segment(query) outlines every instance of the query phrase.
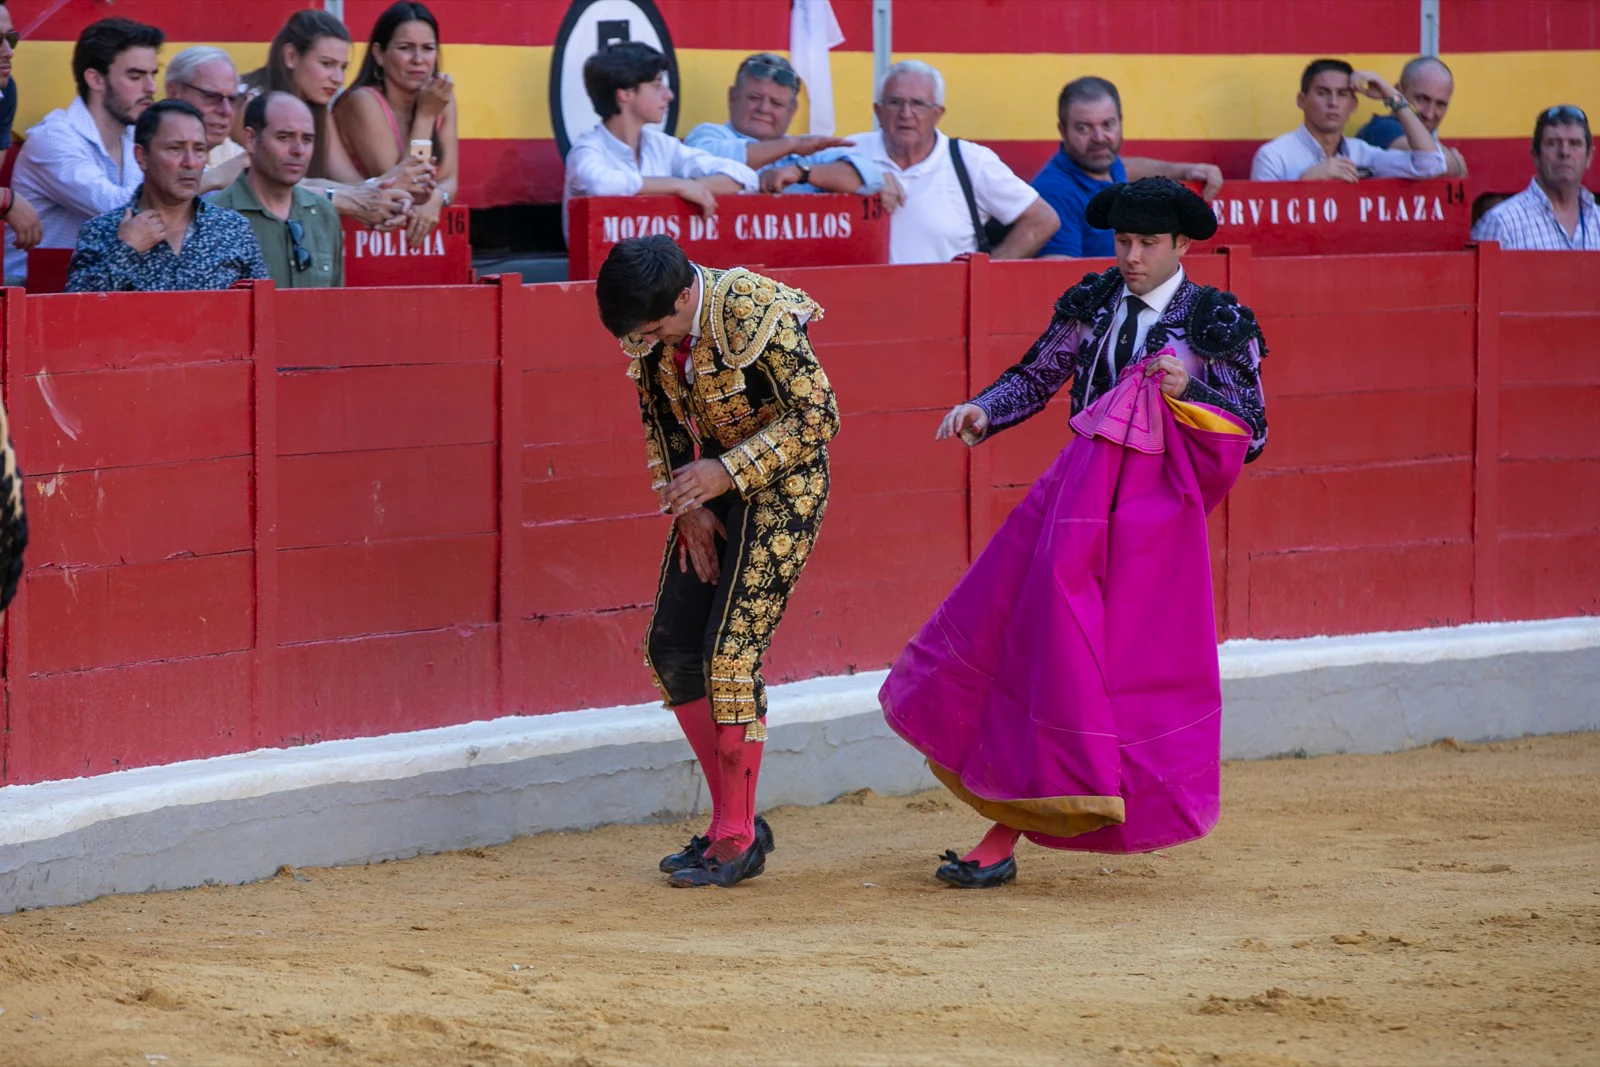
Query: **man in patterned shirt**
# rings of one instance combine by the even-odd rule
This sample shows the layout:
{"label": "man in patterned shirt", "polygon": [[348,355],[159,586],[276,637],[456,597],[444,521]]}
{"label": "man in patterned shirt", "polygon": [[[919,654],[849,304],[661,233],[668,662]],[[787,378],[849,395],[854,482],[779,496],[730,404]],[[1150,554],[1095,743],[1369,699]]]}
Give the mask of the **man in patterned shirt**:
{"label": "man in patterned shirt", "polygon": [[162,291],[226,289],[241,280],[269,278],[268,270],[250,223],[235,211],[208,205],[198,197],[206,155],[206,137],[203,116],[192,104],[178,100],[165,100],[147,107],[135,123],[135,158],[145,176],[129,204],[92,219],[83,226],[68,270],[68,292]]}
{"label": "man in patterned shirt", "polygon": [[1541,112],[1536,121],[1532,147],[1536,173],[1528,188],[1490,209],[1474,226],[1470,235],[1476,241],[1496,241],[1507,250],[1561,250],[1600,251],[1600,212],[1593,194],[1583,187],[1583,178],[1594,158],[1592,133],[1584,111],[1569,105],[1558,105]]}
{"label": "man in patterned shirt", "polygon": [[766,699],[760,664],[812,548],[827,505],[829,486],[827,443],[838,432],[839,416],[831,387],[809,344],[805,326],[823,312],[807,294],[741,268],[720,271],[697,266],[667,236],[654,236],[618,242],[597,275],[596,294],[601,320],[631,358],[628,373],[638,388],[649,468],[663,511],[672,516],[646,648],[647,661],[666,705],[673,710],[704,772],[714,809],[709,830],[659,864],[674,887],[729,886],[763,872],[772,832],[753,812],[764,740]]}

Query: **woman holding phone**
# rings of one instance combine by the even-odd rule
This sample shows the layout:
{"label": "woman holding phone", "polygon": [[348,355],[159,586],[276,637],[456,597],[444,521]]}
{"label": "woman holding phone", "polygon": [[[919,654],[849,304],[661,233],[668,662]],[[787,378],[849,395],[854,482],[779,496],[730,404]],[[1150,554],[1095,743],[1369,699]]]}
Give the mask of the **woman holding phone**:
{"label": "woman holding phone", "polygon": [[241,116],[249,97],[264,91],[286,91],[306,102],[313,114],[316,139],[307,177],[323,187],[328,183],[354,187],[371,178],[409,194],[415,202],[426,198],[432,187],[431,166],[397,159],[396,165],[366,174],[357,169],[330,119],[332,106],[341,94],[349,61],[350,35],[340,19],[320,9],[305,9],[292,14],[270,44],[267,66],[244,76],[245,94],[235,102]]}
{"label": "woman holding phone", "polygon": [[430,10],[420,2],[401,0],[385,10],[374,24],[363,64],[352,87],[339,101],[334,117],[351,161],[363,174],[380,174],[411,157],[427,160],[434,168],[434,183],[427,197],[419,197],[408,233],[411,245],[419,245],[438,227],[441,211],[455,200],[458,182],[458,119],[451,77],[440,72],[438,22]]}

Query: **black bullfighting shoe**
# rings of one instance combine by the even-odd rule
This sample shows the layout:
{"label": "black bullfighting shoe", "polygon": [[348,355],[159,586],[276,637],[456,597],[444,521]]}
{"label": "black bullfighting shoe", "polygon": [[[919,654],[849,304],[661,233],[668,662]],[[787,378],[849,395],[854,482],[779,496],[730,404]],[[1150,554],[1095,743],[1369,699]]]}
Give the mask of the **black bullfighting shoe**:
{"label": "black bullfighting shoe", "polygon": [[[663,858],[659,864],[659,869],[664,873],[670,873],[701,865],[705,851],[711,844],[711,838],[700,836],[694,836],[683,850]],[[762,816],[756,816],[754,823],[757,843],[761,846],[763,853],[769,854],[775,851],[774,837],[770,826]]]}
{"label": "black bullfighting shoe", "polygon": [[753,840],[750,846],[742,853],[726,861],[719,861],[708,858],[703,859],[700,866],[677,871],[669,876],[669,885],[682,888],[715,886],[730,888],[742,881],[760,875],[765,868],[765,856],[759,840]]}
{"label": "black bullfighting shoe", "polygon": [[996,888],[1014,880],[1017,872],[1015,856],[1009,856],[997,863],[987,866],[981,866],[975,861],[961,859],[952,849],[944,853],[942,858],[948,861],[937,869],[936,876],[939,880],[955,888],[968,889],[979,889]]}
{"label": "black bullfighting shoe", "polygon": [[757,815],[754,820],[754,825],[757,843],[761,846],[763,853],[769,855],[776,851],[772,829],[763,816]]}
{"label": "black bullfighting shoe", "polygon": [[708,837],[693,836],[687,846],[681,851],[664,857],[659,864],[659,868],[662,872],[670,874],[680,870],[699,866],[703,859],[705,850],[712,843]]}

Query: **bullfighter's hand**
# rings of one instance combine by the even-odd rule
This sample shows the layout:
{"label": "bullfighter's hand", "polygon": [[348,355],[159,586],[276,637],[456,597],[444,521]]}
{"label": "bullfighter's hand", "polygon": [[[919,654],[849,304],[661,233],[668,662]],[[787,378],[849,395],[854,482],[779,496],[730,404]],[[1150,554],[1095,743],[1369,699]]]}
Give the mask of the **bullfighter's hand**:
{"label": "bullfighter's hand", "polygon": [[733,488],[733,480],[722,463],[716,460],[698,460],[675,470],[673,479],[663,492],[663,502],[674,515],[680,515],[700,507]]}
{"label": "bullfighter's hand", "polygon": [[985,436],[988,430],[989,420],[987,413],[976,404],[965,403],[955,406],[944,418],[936,431],[936,440],[943,440],[958,435],[969,445],[975,444]]}
{"label": "bullfighter's hand", "polygon": [[1158,386],[1163,394],[1174,399],[1180,399],[1187,388],[1190,378],[1188,371],[1180,360],[1173,356],[1163,355],[1149,361],[1146,365],[1145,374],[1149,376],[1161,372],[1165,372]]}
{"label": "bullfighter's hand", "polygon": [[692,563],[696,574],[704,583],[713,584],[720,579],[720,558],[714,539],[719,536],[726,540],[726,526],[711,512],[703,508],[691,511],[677,517],[675,521],[679,538],[679,567],[686,574]]}

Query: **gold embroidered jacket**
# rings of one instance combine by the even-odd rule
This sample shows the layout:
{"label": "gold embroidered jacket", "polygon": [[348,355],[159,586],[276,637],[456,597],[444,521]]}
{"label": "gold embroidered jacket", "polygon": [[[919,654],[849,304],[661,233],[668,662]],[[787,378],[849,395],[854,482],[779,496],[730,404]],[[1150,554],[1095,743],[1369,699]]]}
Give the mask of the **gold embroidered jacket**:
{"label": "gold embroidered jacket", "polygon": [[838,430],[839,416],[831,385],[809,344],[804,323],[822,317],[822,308],[805,293],[739,267],[724,271],[697,267],[703,289],[698,336],[688,357],[693,381],[685,387],[674,365],[673,351],[662,343],[623,339],[623,349],[633,357],[627,373],[638,385],[652,485],[658,494],[670,483],[673,470],[695,460],[695,445],[701,457],[719,459],[746,500],[772,483],[780,473],[819,454]]}

